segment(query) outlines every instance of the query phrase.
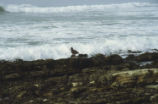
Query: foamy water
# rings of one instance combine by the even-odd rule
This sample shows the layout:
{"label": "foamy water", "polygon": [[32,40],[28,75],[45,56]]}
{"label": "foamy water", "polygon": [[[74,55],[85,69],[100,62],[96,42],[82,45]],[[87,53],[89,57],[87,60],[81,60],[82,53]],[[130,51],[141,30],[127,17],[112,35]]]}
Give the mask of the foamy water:
{"label": "foamy water", "polygon": [[149,8],[150,4],[148,3],[139,3],[135,2],[133,3],[129,3],[115,4],[99,5],[85,5],[73,6],[57,7],[41,7],[33,6],[28,4],[18,5],[8,5],[5,9],[10,12],[18,12],[33,13],[54,13],[67,12],[65,13],[74,12],[80,12],[99,11],[97,12],[102,11],[106,11],[106,9],[112,9],[110,10],[115,9],[135,9],[135,7],[146,7],[148,6]]}
{"label": "foamy water", "polygon": [[144,3],[135,2],[133,3],[109,4],[99,5],[82,5],[74,6],[52,7],[41,7],[28,4],[16,5],[11,5],[1,6],[0,11],[0,59],[4,59],[11,60],[18,58],[26,60],[44,59],[51,58],[56,59],[70,57],[70,47],[73,47],[81,53],[86,53],[90,55],[94,54],[99,53],[107,54],[112,53],[125,52],[129,50],[138,51],[136,50],[144,51],[148,51],[151,49],[158,49],[158,11],[158,4],[144,2]]}

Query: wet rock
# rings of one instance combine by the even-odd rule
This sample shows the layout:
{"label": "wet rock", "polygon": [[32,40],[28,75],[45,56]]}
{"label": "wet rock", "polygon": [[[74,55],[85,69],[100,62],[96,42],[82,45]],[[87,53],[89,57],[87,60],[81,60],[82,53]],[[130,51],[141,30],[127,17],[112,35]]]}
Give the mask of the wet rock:
{"label": "wet rock", "polygon": [[82,87],[72,87],[74,88],[70,88],[72,89],[70,90],[73,97],[75,97],[75,98],[80,96],[80,94],[84,93],[86,90],[86,88]]}
{"label": "wet rock", "polygon": [[128,50],[128,53],[133,53],[131,54],[137,53],[141,53],[143,51],[136,51]]}
{"label": "wet rock", "polygon": [[148,84],[158,81],[157,79],[158,77],[158,69],[149,69],[151,70],[147,69],[141,69],[143,70],[139,69],[141,70],[126,71],[121,72],[117,73],[114,73],[112,76],[114,80],[113,84],[111,85],[114,86],[130,86],[142,84],[145,85],[143,84]]}
{"label": "wet rock", "polygon": [[5,75],[4,78],[6,80],[17,79],[21,77],[18,73],[13,73],[11,74]]}
{"label": "wet rock", "polygon": [[17,98],[21,99],[27,92],[28,91],[23,91],[19,92],[19,94],[17,96]]}
{"label": "wet rock", "polygon": [[88,58],[78,57],[74,58],[64,59],[57,60],[55,64],[55,68],[66,68],[81,69],[86,68],[92,66],[93,64],[92,65],[92,60]]}
{"label": "wet rock", "polygon": [[158,59],[158,53],[146,53],[142,54],[136,57],[136,60],[139,61],[153,61]]}
{"label": "wet rock", "polygon": [[72,68],[79,69],[88,68],[86,67],[90,67],[94,64],[92,64],[92,60],[88,58],[75,58],[77,59],[73,58],[69,60],[69,66],[72,66]]}
{"label": "wet rock", "polygon": [[45,93],[42,95],[48,98],[52,97],[53,95],[53,93],[52,92],[49,92]]}
{"label": "wet rock", "polygon": [[124,61],[123,60],[121,56],[117,55],[112,55],[108,57],[107,56],[106,62],[109,64],[115,65],[120,64]]}
{"label": "wet rock", "polygon": [[39,77],[48,76],[48,72],[46,71],[32,71],[34,72],[30,72],[30,76],[33,77]]}
{"label": "wet rock", "polygon": [[132,54],[131,54],[126,57],[126,61],[136,61],[136,56]]}
{"label": "wet rock", "polygon": [[126,68],[131,69],[129,70],[139,69],[140,65],[138,63],[134,62],[128,62],[124,65],[126,65]]}
{"label": "wet rock", "polygon": [[[101,54],[98,54],[89,58],[81,55],[74,58],[63,59],[55,60],[50,59],[46,60],[41,60],[29,61],[17,60],[13,62],[1,61],[0,62],[0,104],[77,104],[114,104],[157,104],[157,97],[158,91],[157,87],[158,81],[158,71],[157,67],[158,63],[157,59],[153,58],[153,56],[147,59],[155,60],[149,65],[139,65],[143,62],[144,58],[138,56],[134,56],[124,59],[117,55],[106,56]],[[8,96],[9,100],[3,100]]]}
{"label": "wet rock", "polygon": [[158,84],[154,85],[147,85],[146,88],[153,89],[154,89],[158,90]]}
{"label": "wet rock", "polygon": [[44,100],[43,98],[43,102],[47,102],[49,100],[45,98]]}
{"label": "wet rock", "polygon": [[150,65],[148,65],[151,69],[151,67],[156,68],[158,67],[158,60],[153,61]]}
{"label": "wet rock", "polygon": [[88,55],[86,54],[79,54],[78,57],[81,58],[88,58]]}
{"label": "wet rock", "polygon": [[104,66],[106,63],[106,56],[102,54],[96,54],[95,56],[91,57],[91,60],[94,62],[92,64],[95,66]]}
{"label": "wet rock", "polygon": [[158,102],[158,94],[156,94],[152,96],[151,95],[150,99],[152,103],[153,104],[157,104]]}
{"label": "wet rock", "polygon": [[48,61],[47,59],[46,65],[48,69],[53,69],[55,65],[53,64],[55,63],[54,60],[50,59]]}
{"label": "wet rock", "polygon": [[91,81],[88,83],[94,85],[95,83],[95,81]]}
{"label": "wet rock", "polygon": [[73,82],[72,85],[74,87],[82,86],[84,84],[81,82]]}
{"label": "wet rock", "polygon": [[29,103],[33,103],[34,101],[35,100],[30,100]]}

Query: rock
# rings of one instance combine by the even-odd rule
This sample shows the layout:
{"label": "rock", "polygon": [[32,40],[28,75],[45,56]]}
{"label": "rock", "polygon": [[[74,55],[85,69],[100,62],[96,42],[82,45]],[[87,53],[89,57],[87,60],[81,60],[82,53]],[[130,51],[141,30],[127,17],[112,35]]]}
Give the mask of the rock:
{"label": "rock", "polygon": [[136,57],[136,60],[139,61],[153,61],[158,59],[158,53],[146,53],[142,54]]}
{"label": "rock", "polygon": [[147,85],[146,88],[153,89],[157,89],[158,91],[158,85]]}
{"label": "rock", "polygon": [[43,95],[48,98],[48,97],[52,97],[53,95],[53,93],[51,92],[46,92],[48,93],[44,93]]}
{"label": "rock", "polygon": [[91,61],[93,62],[92,65],[97,66],[104,66],[106,63],[106,56],[102,54],[97,54],[89,59],[93,60]]}
{"label": "rock", "polygon": [[136,61],[136,56],[132,54],[131,54],[127,56],[125,60],[128,61]]}
{"label": "rock", "polygon": [[148,84],[158,81],[158,69],[149,69],[151,70],[147,69],[139,69],[141,70],[126,71],[116,73],[112,74],[112,76],[114,80],[112,85],[115,86],[113,85],[120,86],[129,86],[143,84]]}
{"label": "rock", "polygon": [[17,98],[21,99],[27,92],[28,91],[23,91],[19,92],[19,94],[17,96]]}
{"label": "rock", "polygon": [[92,84],[95,84],[95,81],[91,81],[88,83]]}
{"label": "rock", "polygon": [[97,54],[96,56],[89,57],[78,56],[74,58],[61,59],[57,60],[41,60],[29,61],[17,60],[13,62],[4,61],[0,61],[0,104],[54,104],[105,104],[103,103],[110,104],[157,104],[158,84],[158,67],[157,69],[158,62],[153,56],[149,58],[155,61],[147,67],[146,65],[140,66],[140,64],[143,58],[140,58],[141,61],[136,60],[139,56],[131,56],[134,58],[124,59],[117,55],[106,56],[101,54]]}
{"label": "rock", "polygon": [[73,87],[82,86],[84,84],[81,82],[73,82],[72,85]]}
{"label": "rock", "polygon": [[81,58],[88,58],[88,55],[86,54],[79,54],[78,57]]}
{"label": "rock", "polygon": [[108,56],[106,60],[106,63],[113,65],[121,64],[123,61],[122,57],[118,55],[114,55],[116,54],[109,56]]}
{"label": "rock", "polygon": [[128,50],[128,53],[133,53],[131,54],[136,53],[141,53],[143,51],[136,51]]}
{"label": "rock", "polygon": [[52,69],[54,69],[55,65],[55,61],[51,59],[47,59],[49,60],[46,60],[46,64],[47,68]]}
{"label": "rock", "polygon": [[33,77],[39,77],[48,76],[48,72],[43,70],[44,71],[34,71],[30,72],[30,76]]}
{"label": "rock", "polygon": [[39,88],[40,86],[40,84],[34,84],[35,87]]}
{"label": "rock", "polygon": [[43,98],[43,102],[47,102],[49,100],[45,98],[44,100]]}
{"label": "rock", "polygon": [[20,78],[20,75],[17,73],[13,73],[11,74],[5,75],[4,78],[6,80],[12,79],[16,79]]}
{"label": "rock", "polygon": [[35,100],[30,100],[29,103],[33,103],[34,101]]}
{"label": "rock", "polygon": [[156,67],[157,69],[158,65],[158,60],[153,61],[150,65],[150,67]]}
{"label": "rock", "polygon": [[152,103],[153,104],[153,103],[156,104],[158,103],[158,94],[156,94],[152,96],[151,95],[150,99]]}
{"label": "rock", "polygon": [[70,90],[73,97],[77,97],[81,95],[80,94],[86,91],[86,88],[82,87],[73,87],[75,88],[71,88],[71,90]]}
{"label": "rock", "polygon": [[72,58],[67,62],[69,62],[69,66],[70,66],[75,69],[81,69],[85,68],[90,67],[93,65],[92,62],[92,60],[88,58]]}

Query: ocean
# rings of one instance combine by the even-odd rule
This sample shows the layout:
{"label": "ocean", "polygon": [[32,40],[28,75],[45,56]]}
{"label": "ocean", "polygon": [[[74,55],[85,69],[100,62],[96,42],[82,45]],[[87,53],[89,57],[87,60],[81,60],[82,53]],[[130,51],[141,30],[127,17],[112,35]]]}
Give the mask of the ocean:
{"label": "ocean", "polygon": [[128,50],[145,52],[149,51],[153,49],[158,49],[158,3],[152,2],[141,2],[136,2],[102,3],[98,3],[94,2],[93,4],[83,3],[74,4],[72,3],[64,5],[53,5],[46,3],[50,5],[44,5],[33,3],[2,3],[2,5],[0,1],[0,60],[14,60],[19,58],[25,60],[49,59],[53,59],[66,58],[71,56],[70,47],[72,47],[80,52],[80,53],[87,54],[90,56],[99,53],[103,54],[120,53],[127,53]]}

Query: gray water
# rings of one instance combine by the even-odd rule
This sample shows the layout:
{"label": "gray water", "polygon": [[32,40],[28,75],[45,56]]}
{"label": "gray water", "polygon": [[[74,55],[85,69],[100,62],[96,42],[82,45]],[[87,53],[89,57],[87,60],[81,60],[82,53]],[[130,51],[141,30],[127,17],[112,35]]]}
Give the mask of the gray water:
{"label": "gray water", "polygon": [[1,6],[0,11],[0,59],[5,59],[10,60],[14,59],[19,58],[26,60],[30,60],[51,58],[56,59],[69,57],[71,54],[69,50],[71,46],[78,50],[81,53],[86,53],[92,55],[97,53],[101,53],[105,54],[122,52],[125,53],[129,50],[138,51],[136,50],[144,51],[148,51],[152,49],[158,49],[158,8],[158,4],[154,0],[150,2],[143,0],[131,2],[128,0],[117,1],[115,0],[95,0],[91,2],[88,0],[83,0],[79,1],[75,0],[63,0],[61,3],[61,0],[53,0],[55,1],[46,0],[43,3],[43,0],[39,0],[38,2],[34,0],[16,0],[14,1],[8,0],[4,1],[0,1]]}

